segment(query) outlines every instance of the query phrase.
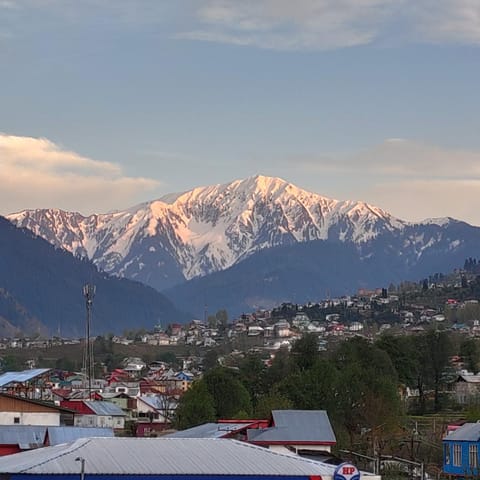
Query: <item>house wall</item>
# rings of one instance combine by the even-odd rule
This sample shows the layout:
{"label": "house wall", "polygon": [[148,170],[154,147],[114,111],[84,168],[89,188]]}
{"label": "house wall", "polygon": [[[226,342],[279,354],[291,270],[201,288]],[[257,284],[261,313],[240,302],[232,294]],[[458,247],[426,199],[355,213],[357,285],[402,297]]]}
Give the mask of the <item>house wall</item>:
{"label": "house wall", "polygon": [[[446,475],[469,476],[478,476],[480,472],[480,467],[473,468],[470,466],[469,459],[469,449],[470,445],[477,445],[477,465],[480,465],[480,442],[456,441],[443,441],[444,448],[443,455],[443,470]],[[461,465],[454,465],[454,445],[459,445],[461,449]]]}
{"label": "house wall", "polygon": [[96,415],[75,415],[74,426],[83,427],[94,427],[119,429],[123,429],[125,425],[125,421],[124,417],[111,416],[101,415]]}
{"label": "house wall", "polygon": [[460,381],[455,384],[455,395],[457,403],[462,404],[466,404],[480,397],[480,383],[469,383],[464,381]]}
{"label": "house wall", "polygon": [[289,444],[287,449],[287,445],[269,445],[268,447],[269,449],[278,453],[289,454],[296,454],[291,450],[294,449],[296,453],[296,451],[306,449],[314,451],[331,452],[331,446],[327,445],[316,445],[312,444],[304,445]]}
{"label": "house wall", "polygon": [[33,412],[11,411],[0,411],[0,425],[37,425],[56,426],[60,426],[60,414],[57,412]]}

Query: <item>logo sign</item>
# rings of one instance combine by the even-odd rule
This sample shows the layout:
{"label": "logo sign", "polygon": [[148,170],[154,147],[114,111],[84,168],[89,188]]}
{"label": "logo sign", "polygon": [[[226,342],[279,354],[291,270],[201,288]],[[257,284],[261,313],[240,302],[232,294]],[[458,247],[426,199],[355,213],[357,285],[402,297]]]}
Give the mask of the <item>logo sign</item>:
{"label": "logo sign", "polygon": [[334,473],[333,480],[360,480],[360,473],[357,467],[352,464],[346,462],[341,464],[335,469]]}

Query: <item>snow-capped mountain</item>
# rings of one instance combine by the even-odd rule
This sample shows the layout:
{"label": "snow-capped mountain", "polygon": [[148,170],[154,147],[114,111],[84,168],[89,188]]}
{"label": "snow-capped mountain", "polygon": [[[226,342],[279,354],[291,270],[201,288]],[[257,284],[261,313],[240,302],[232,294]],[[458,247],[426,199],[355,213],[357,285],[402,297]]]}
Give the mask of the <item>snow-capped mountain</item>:
{"label": "snow-capped mountain", "polygon": [[[257,252],[278,246],[321,240],[355,244],[365,259],[375,253],[368,246],[381,237],[402,238],[400,249],[406,249],[405,258],[414,258],[443,240],[440,230],[455,222],[449,219],[431,219],[418,227],[394,217],[379,208],[360,202],[334,200],[301,189],[279,178],[256,176],[226,184],[197,188],[181,194],[171,194],[154,201],[142,204],[125,211],[86,216],[76,213],[52,209],[24,211],[7,216],[17,226],[27,228],[53,244],[76,255],[89,257],[101,270],[141,281],[161,289],[210,273],[225,270]],[[435,236],[427,235],[422,227],[436,227]],[[462,242],[454,237],[451,242]]]}

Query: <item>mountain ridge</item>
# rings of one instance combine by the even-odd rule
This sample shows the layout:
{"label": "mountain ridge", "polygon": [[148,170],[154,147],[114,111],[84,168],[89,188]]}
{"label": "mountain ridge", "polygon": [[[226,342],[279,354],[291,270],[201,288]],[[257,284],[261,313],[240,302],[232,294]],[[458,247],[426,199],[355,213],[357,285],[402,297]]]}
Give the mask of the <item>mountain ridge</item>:
{"label": "mountain ridge", "polygon": [[[430,219],[415,223],[399,219],[378,207],[362,202],[335,200],[300,188],[280,178],[258,175],[242,180],[196,188],[183,192],[165,195],[159,199],[143,203],[122,211],[84,216],[78,213],[52,209],[26,210],[6,217],[17,226],[27,228],[56,246],[65,249],[78,256],[89,258],[103,271],[145,283],[159,290],[170,288],[189,280],[225,270],[266,249],[320,240],[355,244],[360,258],[367,259],[381,246],[383,239],[403,238],[403,243],[395,242],[398,253],[414,263],[428,250],[440,244],[448,251],[442,233],[461,221],[448,218]],[[432,226],[438,227],[435,236],[424,237]],[[463,241],[461,237],[451,239],[452,246]]]}
{"label": "mountain ridge", "polygon": [[[250,262],[248,271],[234,268],[250,258],[278,247],[292,247],[287,251],[300,264],[305,265],[303,255],[312,254],[330,264],[330,259],[323,256],[321,249],[330,248],[338,257],[343,249],[326,246],[331,244],[348,245],[348,257],[354,252],[358,258],[352,262],[351,282],[345,280],[342,288],[356,288],[362,281],[362,267],[370,269],[369,282],[378,284],[392,279],[449,270],[461,255],[478,256],[477,246],[480,242],[480,229],[449,217],[430,219],[414,223],[399,219],[378,207],[362,202],[334,200],[302,189],[282,179],[259,175],[242,180],[196,188],[165,196],[121,211],[85,216],[78,213],[52,209],[27,210],[7,216],[17,226],[27,228],[56,246],[81,257],[89,258],[100,270],[147,284],[161,291],[181,291],[185,282],[195,285],[209,285],[208,276],[215,274],[236,284],[231,272],[222,277],[221,273],[233,268],[235,273],[240,271],[243,279],[253,285],[255,276],[270,275]],[[288,269],[295,266],[285,264],[285,270],[279,274],[278,295],[272,290],[269,294],[271,299],[283,298],[288,294],[281,286],[282,281],[288,285]],[[318,249],[308,249],[301,246],[313,242],[321,242]],[[181,303],[190,304],[185,297],[172,293]],[[426,273],[423,264],[432,268]],[[341,278],[349,276],[339,271]],[[250,297],[255,293],[245,289]],[[336,272],[332,265],[329,272]],[[322,276],[321,269],[315,275]],[[311,282],[315,278],[310,271]]]}
{"label": "mountain ridge", "polygon": [[79,336],[84,336],[85,304],[81,288],[88,282],[96,285],[97,293],[93,306],[93,316],[92,333],[96,334],[109,332],[120,333],[134,325],[151,328],[160,321],[165,324],[174,321],[183,321],[187,319],[187,315],[177,310],[165,296],[148,286],[126,279],[111,277],[103,272],[99,272],[90,261],[73,257],[69,252],[56,247],[25,229],[17,228],[5,218],[0,217],[0,303],[0,335],[29,334]]}

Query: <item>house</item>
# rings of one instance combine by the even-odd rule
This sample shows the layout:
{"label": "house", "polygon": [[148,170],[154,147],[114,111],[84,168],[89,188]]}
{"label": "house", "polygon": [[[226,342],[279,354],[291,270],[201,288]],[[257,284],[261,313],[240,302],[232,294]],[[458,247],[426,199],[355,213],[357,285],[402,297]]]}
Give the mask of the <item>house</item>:
{"label": "house", "polygon": [[160,423],[165,424],[170,423],[174,415],[178,403],[175,397],[158,394],[156,395],[142,395],[137,398],[137,414],[139,419],[143,419],[151,422],[152,423]]}
{"label": "house", "polygon": [[167,435],[172,438],[221,438],[242,440],[255,445],[266,447],[279,453],[298,454],[305,450],[326,453],[330,453],[332,446],[336,444],[336,440],[326,412],[322,410],[273,410],[270,420],[221,420],[217,423],[208,423]]}
{"label": "house", "polygon": [[49,426],[72,425],[74,416],[72,411],[46,402],[19,397],[3,393],[0,393],[0,425],[34,425]]}
{"label": "house", "polygon": [[470,373],[462,373],[456,377],[454,386],[456,402],[464,405],[478,398],[480,394],[480,374],[475,375]]}
{"label": "house", "polygon": [[332,428],[326,411],[320,410],[273,410],[269,426],[262,429],[253,429],[247,431],[247,441],[253,444],[266,447],[272,450],[282,453],[298,453],[298,451],[303,449],[330,452],[332,446],[336,445],[336,438]]}
{"label": "house", "polygon": [[274,331],[275,335],[277,338],[288,337],[290,336],[290,326],[288,322],[286,321],[280,321],[274,324]]}
{"label": "house", "polygon": [[0,387],[1,391],[13,395],[31,398],[41,398],[49,379],[51,369],[45,368],[40,369],[32,369],[21,371],[9,371],[0,375]]}
{"label": "house", "polygon": [[479,465],[480,423],[466,423],[448,434],[443,438],[443,470],[444,474],[453,476],[464,477],[470,476],[475,477],[480,474]]}
{"label": "house", "polygon": [[104,393],[97,394],[100,400],[111,402],[111,403],[116,405],[124,411],[126,415],[126,419],[133,419],[133,411],[136,411],[137,405],[137,399],[128,395],[124,393],[110,392],[102,392]]}
{"label": "house", "polygon": [[122,430],[125,426],[125,419],[126,415],[120,407],[110,402],[106,401],[75,400],[61,402],[62,406],[67,407],[75,411],[74,421],[74,425],[80,427],[89,427],[112,428],[116,430]]}

